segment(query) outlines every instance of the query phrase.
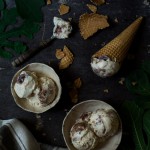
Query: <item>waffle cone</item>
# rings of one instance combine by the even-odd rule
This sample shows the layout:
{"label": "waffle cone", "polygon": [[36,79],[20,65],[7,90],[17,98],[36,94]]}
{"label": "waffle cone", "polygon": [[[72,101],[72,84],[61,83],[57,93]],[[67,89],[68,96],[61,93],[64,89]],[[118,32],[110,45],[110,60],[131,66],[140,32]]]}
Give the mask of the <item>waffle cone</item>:
{"label": "waffle cone", "polygon": [[113,60],[120,63],[121,62],[123,61],[127,54],[129,48],[133,40],[137,30],[138,30],[139,27],[143,18],[144,17],[140,17],[138,18],[130,25],[115,38],[102,48],[93,55],[92,57],[100,57],[104,55],[109,57]]}

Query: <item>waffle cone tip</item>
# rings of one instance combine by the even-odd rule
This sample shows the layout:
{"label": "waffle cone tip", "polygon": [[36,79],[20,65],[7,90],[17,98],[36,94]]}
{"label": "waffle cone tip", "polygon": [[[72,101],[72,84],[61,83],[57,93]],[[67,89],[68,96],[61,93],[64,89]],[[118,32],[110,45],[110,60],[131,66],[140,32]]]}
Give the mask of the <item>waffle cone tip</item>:
{"label": "waffle cone tip", "polygon": [[127,52],[131,44],[138,29],[142,21],[143,17],[139,17],[124,30],[116,37],[102,48],[93,55],[92,57],[100,57],[104,55],[105,55],[111,58],[111,59],[116,61],[120,63],[121,62],[123,61],[127,54]]}

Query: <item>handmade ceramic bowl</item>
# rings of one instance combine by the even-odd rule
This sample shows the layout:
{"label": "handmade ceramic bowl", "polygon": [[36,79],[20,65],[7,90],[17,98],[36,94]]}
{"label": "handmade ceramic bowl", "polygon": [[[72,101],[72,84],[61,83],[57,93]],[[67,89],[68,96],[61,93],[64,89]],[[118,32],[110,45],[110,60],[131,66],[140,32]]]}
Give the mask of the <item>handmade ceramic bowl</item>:
{"label": "handmade ceramic bowl", "polygon": [[[32,63],[30,64],[29,64],[23,68],[18,71],[14,76],[11,83],[11,92],[13,96],[15,102],[18,106],[27,111],[35,113],[42,113],[50,109],[55,106],[58,102],[60,98],[62,90],[61,87],[60,80],[58,76],[54,70],[50,67],[47,65],[40,63]],[[49,77],[50,78],[55,82],[57,89],[57,93],[54,100],[53,99],[52,103],[48,104],[47,106],[41,107],[34,106],[29,103],[29,101],[23,98],[19,98],[14,90],[14,86],[18,76],[22,71],[29,71],[34,72],[43,76]]]}
{"label": "handmade ceramic bowl", "polygon": [[90,112],[95,111],[98,109],[106,109],[104,110],[113,109],[115,111],[118,116],[119,122],[120,122],[120,126],[118,132],[107,140],[102,146],[102,144],[98,144],[94,150],[116,150],[121,141],[122,133],[122,128],[121,121],[119,117],[119,116],[114,108],[108,104],[102,101],[98,100],[89,100],[82,102],[74,106],[68,113],[64,119],[62,127],[62,131],[65,142],[69,150],[77,150],[73,145],[71,142],[70,134],[70,130],[73,125],[74,125],[76,121],[81,115],[82,114],[86,112]]}

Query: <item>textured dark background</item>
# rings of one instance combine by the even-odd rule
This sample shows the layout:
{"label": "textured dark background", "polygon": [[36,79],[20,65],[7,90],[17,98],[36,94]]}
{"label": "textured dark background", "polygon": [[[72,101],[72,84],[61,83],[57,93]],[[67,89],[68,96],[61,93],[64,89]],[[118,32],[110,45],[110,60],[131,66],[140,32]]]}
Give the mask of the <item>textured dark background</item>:
{"label": "textured dark background", "polygon": [[[101,31],[99,31],[93,36],[86,40],[81,37],[78,26],[79,16],[86,12],[90,12],[86,5],[86,4],[90,3],[90,0],[66,0],[67,5],[69,5],[71,10],[67,15],[60,16],[58,10],[61,1],[52,0],[52,5],[50,5],[43,7],[44,19],[41,30],[32,41],[27,41],[30,48],[38,46],[38,42],[51,36],[53,27],[53,17],[56,16],[65,19],[72,18],[73,32],[69,38],[64,40],[55,40],[48,47],[41,51],[32,58],[22,65],[16,68],[11,67],[11,61],[0,58],[0,67],[5,68],[4,70],[0,70],[0,119],[6,119],[17,118],[23,122],[33,134],[39,142],[61,146],[65,146],[61,130],[63,118],[73,105],[68,95],[68,85],[79,76],[83,82],[79,95],[79,102],[94,99],[102,100],[112,105],[119,113],[123,121],[123,138],[120,148],[121,150],[124,144],[131,144],[132,140],[126,128],[127,122],[124,123],[124,117],[121,106],[124,101],[132,99],[134,96],[129,92],[125,86],[118,83],[121,77],[125,77],[134,69],[138,66],[139,63],[150,58],[149,39],[150,17],[149,19],[150,11],[150,6],[144,4],[144,0],[106,0],[107,4],[98,7],[98,13],[105,15],[108,15],[109,19],[110,27]],[[33,62],[37,62],[49,64],[53,67],[60,77],[63,90],[60,102],[55,107],[48,111],[37,116],[37,115],[23,110],[16,105],[11,94],[10,85],[13,76],[21,67]],[[125,60],[119,73],[110,78],[102,79],[93,73],[90,66],[90,61],[92,54],[102,47],[102,45],[108,42],[121,32],[126,27],[139,16],[144,16],[144,20],[138,33],[129,51],[129,56]],[[66,44],[74,54],[75,58],[74,62],[68,69],[59,71],[58,67],[58,61],[55,56],[55,49],[62,48]],[[108,93],[104,93],[104,89],[109,89]],[[117,18],[119,22],[115,23],[114,18]],[[35,129],[38,124],[40,129]]]}

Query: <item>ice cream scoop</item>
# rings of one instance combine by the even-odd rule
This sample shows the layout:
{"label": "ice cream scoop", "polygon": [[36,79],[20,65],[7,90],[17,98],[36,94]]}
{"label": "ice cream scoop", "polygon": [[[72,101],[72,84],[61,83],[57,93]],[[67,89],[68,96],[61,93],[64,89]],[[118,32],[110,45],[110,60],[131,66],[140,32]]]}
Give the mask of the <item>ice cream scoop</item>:
{"label": "ice cream scoop", "polygon": [[98,58],[94,57],[96,58],[92,58],[91,65],[93,72],[97,74],[99,76],[103,78],[111,76],[116,73],[117,73],[120,68],[120,64],[118,62],[111,60],[108,56],[104,56],[104,55]]}
{"label": "ice cream scoop", "polygon": [[139,27],[142,21],[143,17],[139,17],[130,25],[116,37],[102,48],[95,53],[92,57],[91,62],[91,66],[94,73],[102,78],[109,77],[117,73],[123,61],[126,56],[130,46]]}
{"label": "ice cream scoop", "polygon": [[37,78],[35,74],[35,73],[27,71],[22,71],[18,77],[16,82],[14,86],[14,89],[17,95],[21,98],[26,98],[31,95],[35,88],[36,88],[37,84]]}
{"label": "ice cream scoop", "polygon": [[55,98],[55,97],[57,93],[57,87],[55,83],[51,78],[45,77],[39,77],[38,81],[38,85],[36,89],[34,90],[32,95],[27,98],[31,104],[32,105],[39,107],[40,106],[46,106],[51,103],[52,103]]}
{"label": "ice cream scoop", "polygon": [[68,38],[70,33],[71,33],[72,29],[72,27],[69,21],[66,21],[60,18],[56,17],[54,17],[53,20],[54,26],[53,31],[53,35],[48,39],[44,41],[40,42],[40,46],[38,48],[26,51],[25,53],[21,55],[12,62],[12,64],[14,67],[19,65],[25,61],[27,59],[37,52],[44,48],[44,47],[48,46],[49,43],[54,39],[63,39]]}
{"label": "ice cream scoop", "polygon": [[71,141],[74,146],[77,150],[91,150],[96,147],[96,146],[98,142],[98,138],[96,136],[91,130],[86,123],[82,122],[83,123],[78,123],[74,124],[72,128],[71,129],[70,133]]}
{"label": "ice cream scoop", "polygon": [[111,136],[115,134],[119,129],[119,120],[117,115],[114,110],[110,109],[110,110],[99,109],[95,111],[91,114],[88,124],[89,124],[91,128],[98,137],[102,138],[106,138]]}

